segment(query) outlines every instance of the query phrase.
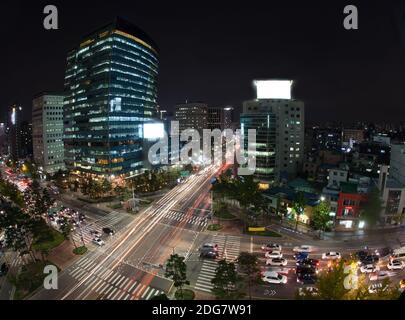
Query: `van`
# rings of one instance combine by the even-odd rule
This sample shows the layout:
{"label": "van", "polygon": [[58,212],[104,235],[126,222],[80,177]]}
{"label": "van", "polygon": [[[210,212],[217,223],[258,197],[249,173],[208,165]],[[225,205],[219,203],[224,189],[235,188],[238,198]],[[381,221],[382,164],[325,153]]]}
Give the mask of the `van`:
{"label": "van", "polygon": [[391,259],[396,260],[405,260],[405,247],[401,247],[401,248],[394,250],[392,256],[391,254]]}

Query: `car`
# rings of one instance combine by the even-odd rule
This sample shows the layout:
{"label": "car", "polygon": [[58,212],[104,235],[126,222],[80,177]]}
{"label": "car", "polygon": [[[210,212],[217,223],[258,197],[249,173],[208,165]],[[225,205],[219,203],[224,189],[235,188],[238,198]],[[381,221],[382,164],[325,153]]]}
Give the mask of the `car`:
{"label": "car", "polygon": [[374,253],[373,255],[369,255],[367,256],[362,260],[360,260],[362,264],[374,264],[378,262],[379,260],[379,256],[375,255]]}
{"label": "car", "polygon": [[218,251],[218,245],[216,244],[210,243],[206,243],[200,248],[201,252],[203,250],[207,250]]}
{"label": "car", "polygon": [[366,258],[369,254],[369,252],[362,250],[360,251],[358,251],[354,254],[357,259],[360,260],[360,261],[365,259],[365,256]]}
{"label": "car", "polygon": [[298,292],[299,296],[310,295],[315,296],[319,294],[319,290],[315,287],[310,286],[306,287],[300,287],[298,290]]}
{"label": "car", "polygon": [[382,283],[377,283],[370,285],[368,288],[369,293],[372,294],[383,291],[385,291],[390,287],[387,285],[384,286]]}
{"label": "car", "polygon": [[297,262],[304,260],[308,258],[308,253],[305,253],[301,252],[296,254],[295,253],[294,258],[295,258]]}
{"label": "car", "polygon": [[265,257],[269,259],[276,258],[282,258],[283,256],[283,254],[279,251],[269,251],[265,253]]}
{"label": "car", "polygon": [[375,250],[375,254],[381,258],[386,257],[387,257],[393,254],[393,249],[389,247],[383,247],[383,248]]}
{"label": "car", "polygon": [[308,273],[298,273],[297,276],[297,282],[301,284],[315,284],[317,280],[316,274]]}
{"label": "car", "polygon": [[312,246],[306,245],[300,245],[302,246],[297,246],[293,248],[293,251],[296,252],[305,253],[309,253],[313,251],[314,250]]}
{"label": "car", "polygon": [[301,266],[308,267],[316,268],[320,266],[320,261],[316,259],[312,259],[306,258],[307,259],[299,260],[296,263],[297,266]]}
{"label": "car", "polygon": [[371,281],[383,280],[385,279],[396,275],[396,273],[391,271],[378,271],[375,275],[371,275],[370,278]]}
{"label": "car", "polygon": [[217,251],[209,250],[202,250],[200,254],[200,257],[203,258],[216,259],[218,256],[219,255]]}
{"label": "car", "polygon": [[92,241],[93,243],[99,246],[103,246],[105,244],[104,241],[99,238],[94,238]]}
{"label": "car", "polygon": [[298,266],[296,269],[296,274],[301,274],[305,273],[310,274],[315,274],[317,273],[317,269],[313,267],[303,266]]}
{"label": "car", "polygon": [[266,261],[266,265],[277,266],[286,266],[288,262],[287,259],[281,258],[271,258],[273,259],[269,259]]}
{"label": "car", "polygon": [[379,271],[379,267],[373,264],[363,264],[360,269],[361,272],[364,273],[373,273],[377,271]]}
{"label": "car", "polygon": [[112,229],[108,227],[104,227],[102,230],[103,232],[109,235],[114,235],[115,233],[116,232]]}
{"label": "car", "polygon": [[8,265],[5,262],[1,265],[0,270],[0,276],[6,275],[9,269]]}
{"label": "car", "polygon": [[276,267],[270,267],[265,271],[267,272],[271,271],[276,272],[283,275],[288,275],[291,269],[290,268]]}
{"label": "car", "polygon": [[387,264],[387,268],[390,270],[401,270],[405,267],[405,263],[403,261],[399,260],[392,260]]}
{"label": "car", "polygon": [[274,251],[272,250],[282,251],[282,249],[281,245],[274,243],[270,243],[268,244],[262,245],[261,248],[262,250],[267,251]]}
{"label": "car", "polygon": [[272,284],[286,284],[287,282],[287,277],[276,272],[271,271],[269,272],[265,272],[262,277],[262,281]]}
{"label": "car", "polygon": [[323,253],[322,255],[322,259],[325,260],[336,260],[341,258],[341,254],[338,252],[326,252],[328,253]]}

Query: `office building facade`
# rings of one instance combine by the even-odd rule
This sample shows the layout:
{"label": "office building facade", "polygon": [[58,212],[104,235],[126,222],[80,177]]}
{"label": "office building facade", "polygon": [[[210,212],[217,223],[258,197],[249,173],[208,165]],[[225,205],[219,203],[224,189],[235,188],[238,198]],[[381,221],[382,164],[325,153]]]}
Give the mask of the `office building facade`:
{"label": "office building facade", "polygon": [[132,175],[142,171],[144,162],[142,145],[143,137],[143,125],[156,117],[157,97],[158,51],[157,47],[149,36],[132,24],[120,18],[116,18],[113,22],[84,37],[79,45],[68,53],[65,79],[64,118],[64,133],[65,159],[67,167],[77,173],[88,173],[113,177],[119,175]]}
{"label": "office building facade", "polygon": [[63,108],[64,98],[63,94],[49,93],[41,93],[33,99],[32,115],[33,139],[33,152],[34,160],[40,170],[46,173],[53,174],[60,170],[65,170],[64,155],[63,132]]}
{"label": "office building facade", "polygon": [[175,120],[179,122],[180,133],[187,129],[194,129],[198,131],[202,138],[203,129],[208,129],[208,105],[204,103],[196,102],[192,102],[194,103],[189,103],[177,104],[175,108]]}

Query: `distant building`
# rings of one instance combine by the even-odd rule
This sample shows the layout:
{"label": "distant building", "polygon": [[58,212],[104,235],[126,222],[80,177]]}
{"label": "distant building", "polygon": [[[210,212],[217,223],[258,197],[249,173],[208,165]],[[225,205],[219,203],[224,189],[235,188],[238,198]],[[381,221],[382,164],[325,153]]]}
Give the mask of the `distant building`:
{"label": "distant building", "polygon": [[21,131],[20,135],[21,143],[20,141],[21,149],[21,157],[24,158],[28,157],[32,157],[33,153],[33,149],[32,130],[32,124],[27,122],[28,121],[24,121],[22,122],[21,123]]}
{"label": "distant building", "polygon": [[257,99],[244,102],[243,107],[243,114],[241,114],[241,128],[245,136],[245,141],[247,141],[248,128],[256,129],[260,132],[261,136],[257,135],[257,145],[256,158],[257,164],[256,175],[259,180],[263,178],[262,173],[266,173],[271,181],[279,181],[284,174],[293,179],[301,168],[303,162],[304,148],[304,124],[305,120],[304,103],[295,99],[291,99],[291,89],[292,81],[279,81],[265,80],[263,81],[256,81]]}
{"label": "distant building", "polygon": [[7,133],[7,127],[6,123],[1,122],[0,125],[0,156],[4,156],[4,155],[8,154],[8,147],[7,136],[6,131]]}
{"label": "distant building", "polygon": [[343,142],[342,140],[343,145],[349,147],[349,148],[353,148],[353,145],[356,143],[360,143],[364,141],[364,130],[357,129],[353,129],[345,128],[347,129],[343,129]]}
{"label": "distant building", "polygon": [[8,113],[7,128],[8,148],[8,152],[10,156],[13,160],[17,160],[22,157],[21,132],[21,127],[22,107],[17,104],[14,104],[9,107]]}
{"label": "distant building", "polygon": [[52,174],[60,170],[65,170],[64,155],[63,132],[63,104],[64,98],[63,94],[46,93],[42,93],[33,98],[32,116],[33,134],[34,160],[39,169],[47,173]]}
{"label": "distant building", "polygon": [[177,104],[175,108],[175,118],[179,123],[180,133],[187,129],[194,129],[198,131],[202,138],[203,129],[208,129],[208,105],[204,103],[196,102],[192,102],[194,103],[189,103]]}
{"label": "distant building", "polygon": [[316,152],[322,150],[336,151],[341,152],[342,144],[342,133],[341,129],[337,128],[327,128],[315,127],[312,131],[312,147],[311,151]]}

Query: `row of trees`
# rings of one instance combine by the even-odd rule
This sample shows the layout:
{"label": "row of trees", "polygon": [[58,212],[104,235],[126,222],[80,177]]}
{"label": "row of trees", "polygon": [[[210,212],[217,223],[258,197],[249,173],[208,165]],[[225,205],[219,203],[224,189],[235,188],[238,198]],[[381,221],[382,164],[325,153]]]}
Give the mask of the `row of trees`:
{"label": "row of trees", "polygon": [[154,192],[162,189],[171,185],[175,183],[180,176],[180,171],[176,169],[170,170],[152,170],[136,176],[128,181],[128,187],[134,190],[135,192],[140,193]]}
{"label": "row of trees", "polygon": [[[52,231],[46,223],[44,217],[49,207],[54,203],[46,189],[42,189],[35,179],[31,187],[24,194],[19,191],[14,189],[10,186],[10,190],[17,195],[9,198],[9,201],[3,200],[0,213],[0,230],[4,231],[5,237],[5,247],[19,253],[23,257],[31,257],[32,262],[36,260],[36,255],[35,244],[38,244],[39,251],[43,259],[48,253],[47,248],[39,245],[47,241],[51,241],[53,237]],[[23,201],[19,202],[22,197]]]}
{"label": "row of trees", "polygon": [[[370,292],[368,283],[365,275],[357,275],[357,263],[353,260],[342,260],[321,272],[315,285],[317,290],[316,294],[304,289],[301,293],[297,290],[296,299],[339,300],[386,300],[399,299],[400,293],[397,286],[393,286],[389,280],[385,280],[381,288],[377,288],[374,292]],[[242,252],[235,262],[228,262],[225,260],[220,260],[215,271],[215,275],[211,281],[213,285],[212,291],[217,299],[241,299],[247,294],[251,300],[253,287],[263,284],[257,255],[246,252]],[[180,293],[184,292],[183,287],[190,284],[187,278],[187,267],[183,257],[173,254],[167,262],[165,276],[173,280],[175,288],[178,288]]]}

